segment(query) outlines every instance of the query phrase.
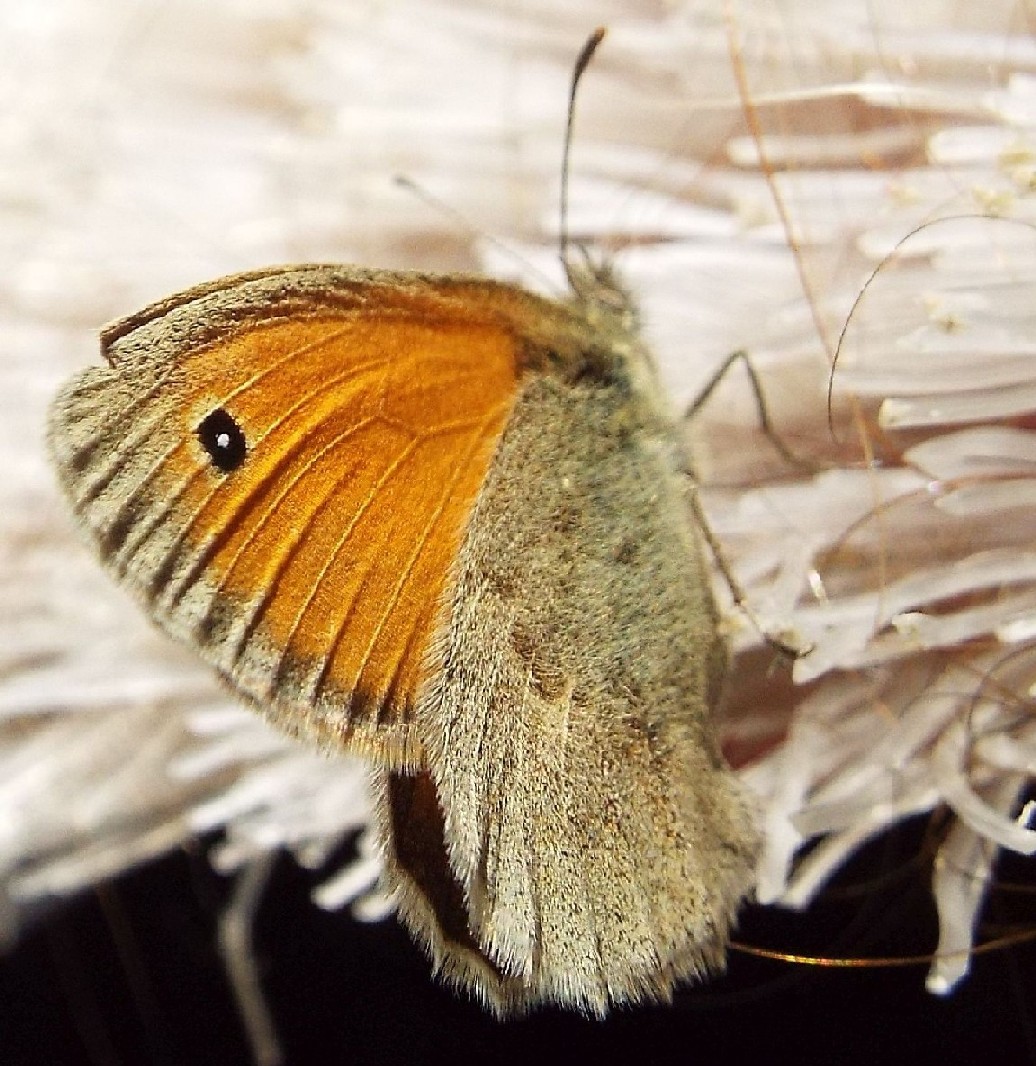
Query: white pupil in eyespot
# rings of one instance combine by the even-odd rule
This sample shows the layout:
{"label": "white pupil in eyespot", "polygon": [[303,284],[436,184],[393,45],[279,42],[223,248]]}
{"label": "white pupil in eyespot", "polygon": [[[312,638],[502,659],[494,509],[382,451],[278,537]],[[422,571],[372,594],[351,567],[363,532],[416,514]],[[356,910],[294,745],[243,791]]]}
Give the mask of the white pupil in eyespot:
{"label": "white pupil in eyespot", "polygon": [[230,435],[226,432],[220,432],[216,438],[216,444],[218,448],[225,449],[229,447],[230,441]]}

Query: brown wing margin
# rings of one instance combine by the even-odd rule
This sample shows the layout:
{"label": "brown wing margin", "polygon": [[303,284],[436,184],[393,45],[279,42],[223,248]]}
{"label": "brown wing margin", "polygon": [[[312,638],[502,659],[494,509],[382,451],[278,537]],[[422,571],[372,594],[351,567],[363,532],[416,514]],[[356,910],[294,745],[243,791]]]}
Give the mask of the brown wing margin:
{"label": "brown wing margin", "polygon": [[[109,328],[105,335],[108,368],[90,371],[61,394],[52,417],[51,439],[66,487],[104,557],[142,594],[159,624],[194,643],[242,692],[288,729],[404,767],[421,761],[409,720],[428,642],[454,557],[517,393],[526,341],[517,318],[527,302],[542,302],[507,286],[421,277],[307,268],[240,278],[183,293]],[[228,475],[214,469],[195,435],[200,421],[218,407],[228,412],[243,431],[249,449],[244,463]]]}

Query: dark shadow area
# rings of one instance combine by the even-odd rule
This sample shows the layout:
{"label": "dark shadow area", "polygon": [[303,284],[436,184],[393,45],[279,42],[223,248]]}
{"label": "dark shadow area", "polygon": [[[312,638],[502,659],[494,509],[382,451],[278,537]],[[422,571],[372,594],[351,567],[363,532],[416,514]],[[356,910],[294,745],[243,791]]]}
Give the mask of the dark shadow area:
{"label": "dark shadow area", "polygon": [[[256,932],[263,980],[289,1063],[383,1064],[449,1061],[634,1063],[793,1062],[800,1064],[1036,1063],[1036,946],[1032,943],[975,958],[971,977],[948,999],[924,992],[924,966],[849,970],[794,966],[732,952],[726,977],[680,994],[673,1006],[626,1010],[601,1023],[548,1011],[502,1025],[430,981],[426,961],[395,922],[367,926],[311,906],[307,897],[318,876],[284,860],[277,865]],[[92,1063],[245,1065],[251,1061],[215,945],[215,922],[230,885],[210,871],[199,853],[178,853],[60,909],[28,933],[16,951],[0,962],[0,1063],[22,1066]],[[865,956],[924,953],[934,942],[934,920],[924,871],[908,861],[920,849],[924,827],[915,824],[869,848],[808,916],[755,907],[746,909],[737,938],[747,943],[806,954]],[[989,921],[1033,923],[1033,895],[997,891],[988,912]],[[1031,864],[1008,858],[999,867],[1000,882],[1031,882]]]}

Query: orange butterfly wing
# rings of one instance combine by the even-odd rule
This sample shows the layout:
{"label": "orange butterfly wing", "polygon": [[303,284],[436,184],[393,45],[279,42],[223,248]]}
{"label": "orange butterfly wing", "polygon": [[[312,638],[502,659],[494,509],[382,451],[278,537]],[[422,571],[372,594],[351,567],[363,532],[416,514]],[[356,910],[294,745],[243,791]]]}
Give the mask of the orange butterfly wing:
{"label": "orange butterfly wing", "polygon": [[509,301],[518,290],[489,286],[488,301],[457,300],[445,281],[317,267],[233,279],[183,294],[110,328],[105,345],[111,367],[87,371],[69,385],[56,404],[50,435],[64,485],[109,564],[145,599],[159,624],[199,648],[237,687],[291,731],[310,730],[326,743],[343,744],[397,766],[416,765],[421,755],[408,723],[446,584],[471,511],[518,392],[522,342],[505,319],[491,312],[494,293]]}

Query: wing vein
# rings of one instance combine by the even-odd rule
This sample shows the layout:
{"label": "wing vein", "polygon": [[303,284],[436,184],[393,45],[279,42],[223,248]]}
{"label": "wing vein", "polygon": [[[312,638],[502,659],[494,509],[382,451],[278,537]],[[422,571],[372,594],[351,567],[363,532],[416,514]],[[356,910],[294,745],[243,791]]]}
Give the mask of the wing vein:
{"label": "wing vein", "polygon": [[[510,404],[497,404],[479,422],[462,460],[456,463],[449,479],[445,484],[440,494],[436,505],[429,517],[385,604],[380,617],[369,639],[361,661],[364,665],[369,661],[372,651],[384,630],[385,624],[395,608],[403,589],[410,578],[418,559],[427,546],[434,531],[468,462],[489,435],[490,427],[499,422],[502,414]],[[319,693],[346,630],[348,622],[348,613],[337,628],[330,652],[324,661],[317,683],[315,691]],[[359,686],[359,674],[353,687]],[[365,667],[361,665],[360,676]]]}

